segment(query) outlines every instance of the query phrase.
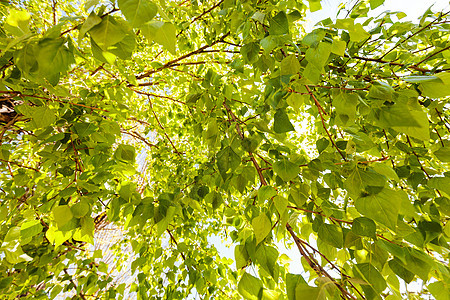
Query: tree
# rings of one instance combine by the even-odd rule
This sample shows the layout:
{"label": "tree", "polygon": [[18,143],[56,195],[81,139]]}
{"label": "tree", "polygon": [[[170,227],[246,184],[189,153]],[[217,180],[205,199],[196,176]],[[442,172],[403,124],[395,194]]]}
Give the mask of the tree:
{"label": "tree", "polygon": [[[73,299],[107,299],[136,297],[140,299],[341,299],[400,299],[407,296],[402,283],[423,282],[423,288],[407,297],[420,298],[430,294],[437,299],[448,299],[450,283],[448,263],[450,231],[450,105],[450,34],[449,13],[426,11],[417,23],[402,20],[404,12],[386,12],[374,18],[367,15],[384,0],[358,1],[353,7],[343,7],[338,20],[323,20],[307,35],[303,28],[305,10],[320,10],[320,1],[271,0],[163,1],[138,0],[41,1],[1,0],[0,117],[0,240],[0,293],[3,299],[25,298],[38,299],[72,294]],[[108,224],[124,237],[110,242],[114,257],[105,262],[103,251],[92,251],[100,238],[95,234]],[[221,257],[210,237],[228,239],[234,249],[234,261]],[[292,263],[303,268],[289,269],[288,257],[277,249],[282,244],[297,250],[302,259]],[[116,282],[111,270],[125,270],[130,282]]]}

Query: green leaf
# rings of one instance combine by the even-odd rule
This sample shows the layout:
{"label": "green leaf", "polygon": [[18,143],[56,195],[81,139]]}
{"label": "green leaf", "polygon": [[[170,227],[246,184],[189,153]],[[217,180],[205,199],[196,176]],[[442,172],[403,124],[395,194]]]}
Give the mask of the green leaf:
{"label": "green leaf", "polygon": [[288,117],[284,110],[278,109],[274,116],[274,121],[273,130],[277,133],[283,133],[295,130]]}
{"label": "green leaf", "polygon": [[286,57],[281,61],[281,70],[280,74],[283,75],[292,75],[297,74],[300,70],[300,64],[296,56],[294,55],[290,55]]}
{"label": "green leaf", "polygon": [[245,245],[237,245],[235,248],[234,253],[235,259],[236,269],[241,269],[248,265],[249,260],[249,256],[245,247]]}
{"label": "green leaf", "polygon": [[320,70],[325,66],[330,55],[331,54],[332,44],[331,44],[327,42],[320,42],[317,47],[312,47],[307,50],[305,54],[305,58],[309,63],[313,64],[316,68]]}
{"label": "green leaf", "polygon": [[298,166],[287,159],[282,159],[273,164],[273,169],[275,173],[279,176],[280,176],[283,181],[288,182],[296,178],[300,170]]}
{"label": "green leaf", "polygon": [[22,36],[30,31],[28,27],[30,20],[31,15],[26,11],[17,10],[15,9],[11,9],[5,21],[5,28],[13,34],[17,36]]}
{"label": "green leaf", "polygon": [[27,113],[24,113],[27,115],[31,117],[34,127],[39,128],[44,128],[51,125],[55,122],[56,118],[55,114],[53,110],[46,106],[36,106],[34,107],[29,107]]}
{"label": "green leaf", "polygon": [[135,150],[133,146],[121,144],[121,145],[118,146],[114,154],[114,157],[120,161],[128,163],[134,163],[135,161]]}
{"label": "green leaf", "polygon": [[314,84],[318,84],[320,80],[321,75],[323,71],[323,68],[318,68],[315,64],[311,63],[308,63],[306,67],[303,71],[303,76],[309,80]]}
{"label": "green leaf", "polygon": [[450,147],[440,147],[439,149],[433,152],[433,153],[440,161],[445,162],[450,162]]}
{"label": "green leaf", "polygon": [[405,267],[411,272],[419,276],[422,280],[427,281],[429,273],[432,268],[432,264],[433,260],[421,251],[414,249],[409,248],[407,254]]}
{"label": "green leaf", "polygon": [[422,90],[422,94],[427,97],[434,98],[442,98],[450,95],[450,73],[448,72],[443,72],[435,75],[432,77],[436,77],[441,81],[439,82],[436,80],[431,80],[426,82],[422,82],[420,85],[420,89]]}
{"label": "green leaf", "polygon": [[334,39],[332,44],[331,51],[331,52],[340,56],[344,56],[347,45],[345,41],[339,40]]}
{"label": "green leaf", "polygon": [[333,103],[335,108],[336,114],[336,125],[349,126],[353,125],[356,118],[356,108],[358,104],[358,98],[359,98],[357,94],[342,93],[333,98]]}
{"label": "green leaf", "polygon": [[365,196],[356,200],[355,205],[357,209],[361,214],[378,222],[382,224],[395,231],[396,229],[398,214],[402,200],[404,194],[398,191],[395,191],[387,188],[383,188],[383,190],[377,194]]}
{"label": "green leaf", "polygon": [[371,86],[368,96],[372,98],[383,100],[391,100],[395,91],[391,86],[383,82],[377,82]]}
{"label": "green leaf", "polygon": [[396,172],[390,166],[385,163],[380,162],[376,162],[371,165],[372,169],[378,173],[383,175],[392,180],[399,181],[399,178]]}
{"label": "green leaf", "polygon": [[147,0],[118,0],[118,4],[120,9],[125,17],[132,27],[139,27],[145,23],[150,21],[154,18],[158,11],[158,7],[154,2]]}
{"label": "green leaf", "polygon": [[367,187],[382,187],[385,185],[386,181],[385,177],[369,169],[367,170],[360,169],[359,167],[355,167],[348,177],[344,183],[344,186],[353,198],[358,198]]}
{"label": "green leaf", "polygon": [[385,1],[386,0],[370,0],[370,8],[373,9],[374,9],[382,5]]}
{"label": "green leaf", "polygon": [[437,281],[427,285],[428,289],[435,298],[437,300],[449,300],[450,298],[450,287],[448,283],[439,281]]}
{"label": "green leaf", "polygon": [[438,78],[440,77],[432,76],[409,76],[404,78],[404,79],[406,82],[415,83],[419,83],[430,82],[430,81],[442,83],[442,81]]}
{"label": "green leaf", "polygon": [[362,263],[360,264],[356,264],[353,268],[353,272],[355,276],[356,277],[362,279],[368,283],[377,293],[380,293],[387,287],[385,279],[383,277],[373,265],[369,263]]}
{"label": "green leaf", "polygon": [[446,193],[449,197],[450,195],[450,178],[448,177],[435,177],[428,180],[428,186],[430,187]]}
{"label": "green leaf", "polygon": [[287,104],[294,108],[297,112],[299,108],[302,107],[305,101],[305,95],[302,95],[298,93],[291,93],[286,100]]}
{"label": "green leaf", "polygon": [[376,225],[374,221],[368,218],[364,217],[358,217],[353,220],[352,227],[352,231],[356,234],[362,236],[367,236],[375,239],[376,237]]}
{"label": "green leaf", "polygon": [[97,15],[93,12],[92,11],[86,20],[81,27],[79,33],[79,39],[82,39],[89,30],[91,29],[95,26],[102,22],[102,18]]}
{"label": "green leaf", "polygon": [[427,113],[418,105],[414,105],[413,107],[409,106],[405,109],[408,109],[412,119],[417,122],[417,126],[392,126],[393,129],[397,131],[402,132],[408,135],[416,138],[423,141],[429,141],[430,137],[430,133],[428,117]]}
{"label": "green leaf", "polygon": [[228,146],[217,153],[217,159],[216,163],[220,173],[223,179],[224,179],[228,176],[228,172],[230,169],[232,173],[240,164],[241,160],[240,156],[236,154],[230,146]]}
{"label": "green leaf", "polygon": [[127,29],[122,26],[121,24],[116,21],[114,17],[108,15],[108,16],[104,17],[101,23],[95,26],[88,31],[90,35],[95,42],[103,51],[107,51],[109,47],[114,45],[120,42],[125,38]]}
{"label": "green leaf", "polygon": [[253,64],[254,63],[258,60],[260,47],[258,43],[254,42],[250,43],[249,43],[241,47],[240,52],[243,57],[245,62],[249,64]]}
{"label": "green leaf", "polygon": [[42,226],[40,221],[38,220],[32,220],[23,223],[20,228],[20,235],[22,240],[24,240],[32,237],[42,232],[43,226]]}
{"label": "green leaf", "polygon": [[343,246],[343,234],[342,229],[338,226],[330,224],[326,224],[324,223],[320,225],[318,232],[318,238],[322,240],[334,247],[338,248],[342,248]]}
{"label": "green leaf", "polygon": [[45,39],[39,42],[38,46],[37,61],[38,59],[39,72],[54,85],[58,84],[59,78],[59,73],[64,72],[68,70],[71,64],[75,62],[73,54],[64,44],[65,40],[61,38],[57,39]]}
{"label": "green leaf", "polygon": [[359,42],[366,39],[370,37],[370,34],[365,30],[361,24],[358,23],[353,26],[354,27],[349,28],[350,41]]}
{"label": "green leaf", "polygon": [[288,34],[289,32],[289,24],[288,19],[284,11],[280,11],[279,13],[269,20],[269,33],[272,35],[281,35]]}
{"label": "green leaf", "polygon": [[259,202],[263,203],[266,200],[268,200],[277,195],[277,193],[275,189],[271,186],[261,186],[258,191],[258,198]]}
{"label": "green leaf", "polygon": [[303,284],[299,283],[295,288],[295,300],[300,300],[304,299],[313,300],[325,300],[326,298],[325,289],[322,289],[318,287],[313,287],[306,285],[308,284]]}
{"label": "green leaf", "polygon": [[72,212],[74,217],[79,218],[80,218],[86,215],[89,211],[89,206],[86,202],[82,201],[80,201],[72,206],[71,209]]}
{"label": "green leaf", "polygon": [[379,110],[377,119],[376,124],[384,128],[401,127],[399,128],[412,127],[422,127],[420,123],[416,120],[411,112],[406,105],[400,104],[398,103],[388,107],[384,106]]}
{"label": "green leaf", "polygon": [[263,213],[260,214],[260,215],[254,218],[253,219],[251,223],[252,223],[253,230],[256,238],[256,243],[258,244],[267,237],[267,235],[271,232],[272,228],[271,222],[267,215]]}
{"label": "green leaf", "polygon": [[272,276],[272,278],[276,281],[278,281],[278,277],[279,269],[277,264],[276,263],[279,254],[277,250],[274,248],[269,246],[263,245],[261,245],[256,252],[256,261],[261,267],[263,269]]}
{"label": "green leaf", "polygon": [[322,8],[320,0],[308,0],[309,4],[309,8],[311,12],[313,12],[321,10]]}
{"label": "green leaf", "polygon": [[141,29],[142,32],[149,42],[154,41],[163,46],[172,54],[176,54],[176,46],[177,42],[176,35],[176,28],[173,24],[169,22],[156,21],[152,21],[144,25]]}
{"label": "green leaf", "polygon": [[277,210],[280,215],[284,215],[283,214],[286,210],[287,209],[288,201],[287,199],[281,196],[275,196],[273,200],[275,206]]}
{"label": "green leaf", "polygon": [[[301,284],[306,285],[308,284],[306,282],[301,275],[300,275],[288,273],[286,275],[286,288],[288,300],[295,300],[296,298],[296,294],[295,296],[296,291],[296,287]],[[302,294],[299,294],[299,298],[300,296]]]}
{"label": "green leaf", "polygon": [[329,145],[330,144],[329,139],[325,138],[321,138],[316,141],[316,147],[319,154],[325,150]]}
{"label": "green leaf", "polygon": [[67,224],[73,217],[73,215],[71,209],[68,205],[61,205],[53,208],[52,213],[53,213],[53,217],[55,221],[58,226],[58,228],[60,228]]}
{"label": "green leaf", "polygon": [[415,275],[406,269],[404,265],[399,259],[395,258],[391,260],[388,263],[389,266],[392,271],[401,278],[407,283],[409,283],[413,280]]}
{"label": "green leaf", "polygon": [[253,300],[259,300],[260,298],[261,293],[262,295],[263,284],[261,280],[247,273],[244,273],[241,279],[238,284],[238,290],[241,295],[246,299]]}

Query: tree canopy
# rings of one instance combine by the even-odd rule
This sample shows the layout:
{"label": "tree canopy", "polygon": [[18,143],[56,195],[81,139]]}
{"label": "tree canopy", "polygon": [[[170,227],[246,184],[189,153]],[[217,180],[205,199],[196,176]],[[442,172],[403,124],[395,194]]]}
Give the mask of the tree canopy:
{"label": "tree canopy", "polygon": [[[405,13],[388,11],[374,17],[372,10],[383,4],[384,0],[361,0],[342,7],[336,20],[322,20],[307,34],[304,28],[305,12],[321,10],[320,0],[117,0],[60,1],[10,0],[0,2],[0,227],[0,298],[48,299],[64,295],[73,299],[375,299],[432,298],[447,300],[450,294],[449,246],[450,236],[450,25],[449,12],[433,12],[430,7],[416,22],[405,21]],[[120,233],[102,252],[99,232],[108,228]],[[234,248],[234,260],[220,256],[218,238]],[[280,252],[280,245],[298,251],[300,260]],[[408,294],[404,283],[416,283],[417,291]],[[105,261],[106,249],[113,257]],[[122,282],[117,274],[127,274]]]}

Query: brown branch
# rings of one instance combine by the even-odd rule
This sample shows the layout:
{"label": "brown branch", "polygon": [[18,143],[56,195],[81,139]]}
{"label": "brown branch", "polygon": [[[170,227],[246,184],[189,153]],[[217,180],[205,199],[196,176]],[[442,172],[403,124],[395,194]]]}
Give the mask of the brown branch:
{"label": "brown branch", "polygon": [[337,146],[334,141],[331,135],[326,126],[323,115],[325,112],[316,98],[312,93],[308,86],[306,84],[305,86],[309,93],[311,93],[311,97],[312,97],[318,109],[319,114],[320,116],[323,127],[327,134],[332,144],[337,150],[341,156],[344,161],[346,161],[346,159],[342,152],[341,151]]}
{"label": "brown branch", "polygon": [[210,12],[224,2],[224,0],[221,0],[209,9],[205,11],[201,14],[195,18],[190,22],[191,24],[195,22],[202,17]]}
{"label": "brown branch", "polygon": [[438,131],[437,128],[434,128],[435,131],[438,136],[439,139],[442,146],[442,147],[446,147],[444,145],[444,143],[441,136]]}
{"label": "brown branch", "polygon": [[405,67],[405,66],[410,69],[411,69],[422,72],[431,72],[431,70],[423,68],[418,67],[413,65],[409,66],[407,66],[404,64],[395,62],[391,62],[383,60],[380,58],[368,58],[364,57],[356,56],[351,57],[346,55],[345,57],[352,58],[350,59],[355,59],[372,62],[376,62],[386,64],[397,66]]}
{"label": "brown branch", "polygon": [[[244,139],[244,134],[243,134],[238,122],[238,119],[232,111],[230,107],[229,107],[224,100],[223,105],[231,117],[233,121],[236,125],[235,126],[239,136],[242,139]],[[262,173],[262,169],[261,168],[257,162],[252,152],[248,152],[248,153],[253,164],[258,174],[260,181],[262,185],[267,185],[267,183]]]}
{"label": "brown branch", "polygon": [[56,8],[57,2],[56,0],[52,0],[52,13],[53,25],[56,25]]}
{"label": "brown branch", "polygon": [[334,89],[351,90],[349,91],[358,90],[366,90],[370,87],[369,86],[362,88],[353,88],[339,87],[329,86],[313,85],[308,85],[309,87],[324,88],[330,89]]}
{"label": "brown branch", "polygon": [[75,103],[68,101],[64,101],[47,97],[40,96],[27,94],[24,94],[20,92],[16,91],[0,91],[0,94],[7,94],[14,95],[20,97],[28,97],[40,99],[50,101],[55,101],[60,103],[83,107],[88,108],[94,110],[99,110],[101,111],[108,112],[108,110],[100,109],[102,108],[93,107],[82,104]]}
{"label": "brown branch", "polygon": [[143,142],[148,146],[150,147],[154,147],[159,149],[159,147],[158,146],[148,142],[146,139],[136,132],[135,131],[131,132],[129,132],[125,130],[121,130],[122,133],[127,134]]}
{"label": "brown branch", "polygon": [[19,117],[19,115],[15,115],[17,116],[13,116],[15,117],[11,119],[8,123],[4,125],[0,134],[0,146],[2,143],[3,137],[7,129],[17,121]]}
{"label": "brown branch", "polygon": [[181,155],[182,153],[178,151],[174,144],[166,132],[164,127],[163,126],[160,122],[159,119],[156,114],[153,108],[152,101],[151,103],[150,96],[147,96],[149,101],[150,106],[152,113],[154,116],[159,126],[163,131],[165,136],[168,140],[173,148],[176,154],[181,157]]}
{"label": "brown branch", "polygon": [[435,23],[441,18],[445,16],[450,13],[450,12],[447,12],[443,14],[441,12],[440,16],[425,26],[421,28],[421,29],[410,35],[401,41],[400,41],[393,47],[380,57],[380,59],[381,59],[405,42],[414,36],[418,34],[426,29],[430,27]]}
{"label": "brown branch", "polygon": [[[67,269],[65,269],[63,270],[65,274],[69,277],[69,281],[71,282],[74,287],[73,287],[77,293],[77,286],[75,282],[74,282],[72,277],[67,271]],[[86,299],[84,294],[81,290],[79,294],[79,295],[81,299],[85,300]]]}
{"label": "brown branch", "polygon": [[181,104],[186,105],[186,103],[182,101],[166,96],[160,95],[157,94],[140,91],[135,89],[130,89],[132,90],[138,94],[147,96],[148,97],[153,97],[165,99],[172,100],[170,101],[176,102]]}
{"label": "brown branch", "polygon": [[228,32],[218,39],[210,44],[205,45],[193,51],[179,57],[168,62],[162,66],[156,69],[145,72],[144,73],[137,76],[136,75],[136,79],[140,79],[145,78],[153,74],[169,67],[173,66],[180,61],[185,59],[189,57],[203,52],[205,49],[223,41],[230,33],[231,32]]}
{"label": "brown branch", "polygon": [[[166,231],[167,231],[169,235],[171,240],[172,240],[177,247],[178,244],[174,237],[169,229],[166,229]],[[182,255],[183,260],[186,260],[186,258],[184,254],[182,254],[184,253],[180,251],[181,257]]]}
{"label": "brown branch", "polygon": [[[198,16],[193,19],[190,23],[191,24],[192,24],[210,12],[224,2],[224,0],[222,0],[220,1],[210,8],[202,13]],[[175,36],[177,37],[183,33],[185,29],[183,29]]]}
{"label": "brown branch", "polygon": [[417,66],[416,67],[432,57],[448,49],[450,49],[450,45],[442,49],[431,54],[422,60],[418,63],[413,66]]}
{"label": "brown branch", "polygon": [[21,168],[25,168],[27,169],[34,170],[35,172],[39,172],[41,171],[37,169],[32,167],[22,165],[13,161],[6,160],[2,159],[0,159],[0,161],[7,162],[5,163],[13,164]]}
{"label": "brown branch", "polygon": [[304,257],[310,266],[319,276],[324,275],[329,278],[334,285],[341,291],[342,296],[348,299],[358,299],[352,295],[339,283],[327,272],[323,268],[314,258],[307,250],[304,245],[305,242],[298,237],[293,230],[291,226],[287,222],[286,228],[292,237],[299,250],[300,254]]}
{"label": "brown branch", "polygon": [[437,108],[435,108],[436,113],[437,113],[439,118],[446,128],[449,133],[450,133],[450,129],[449,127],[442,117],[441,114]]}

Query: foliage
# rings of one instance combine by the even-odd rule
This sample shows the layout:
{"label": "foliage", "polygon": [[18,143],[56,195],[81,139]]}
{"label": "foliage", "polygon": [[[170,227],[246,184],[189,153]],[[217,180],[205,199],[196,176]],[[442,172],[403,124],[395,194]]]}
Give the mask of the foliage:
{"label": "foliage", "polygon": [[[0,102],[2,106],[0,138],[0,240],[0,286],[2,299],[24,298],[37,299],[72,293],[76,299],[111,299],[134,295],[140,299],[184,299],[198,295],[202,299],[399,299],[406,297],[402,282],[425,282],[417,297],[431,293],[437,299],[448,299],[450,280],[448,264],[450,231],[450,104],[450,28],[448,14],[427,10],[416,23],[401,20],[406,14],[388,11],[374,18],[367,15],[384,0],[359,1],[352,8],[342,8],[340,18],[323,20],[307,35],[302,27],[305,10],[320,10],[320,0],[229,0],[213,1],[88,0],[81,6],[78,1],[1,0]],[[104,263],[101,251],[92,251],[96,231],[106,222],[115,223],[126,236],[114,246],[116,262]],[[221,237],[233,245],[235,261],[220,257],[212,238]],[[129,266],[132,284],[116,284],[110,269]],[[279,251],[282,244],[299,252],[302,261],[292,261]],[[125,245],[131,245],[132,253],[121,251]]]}

